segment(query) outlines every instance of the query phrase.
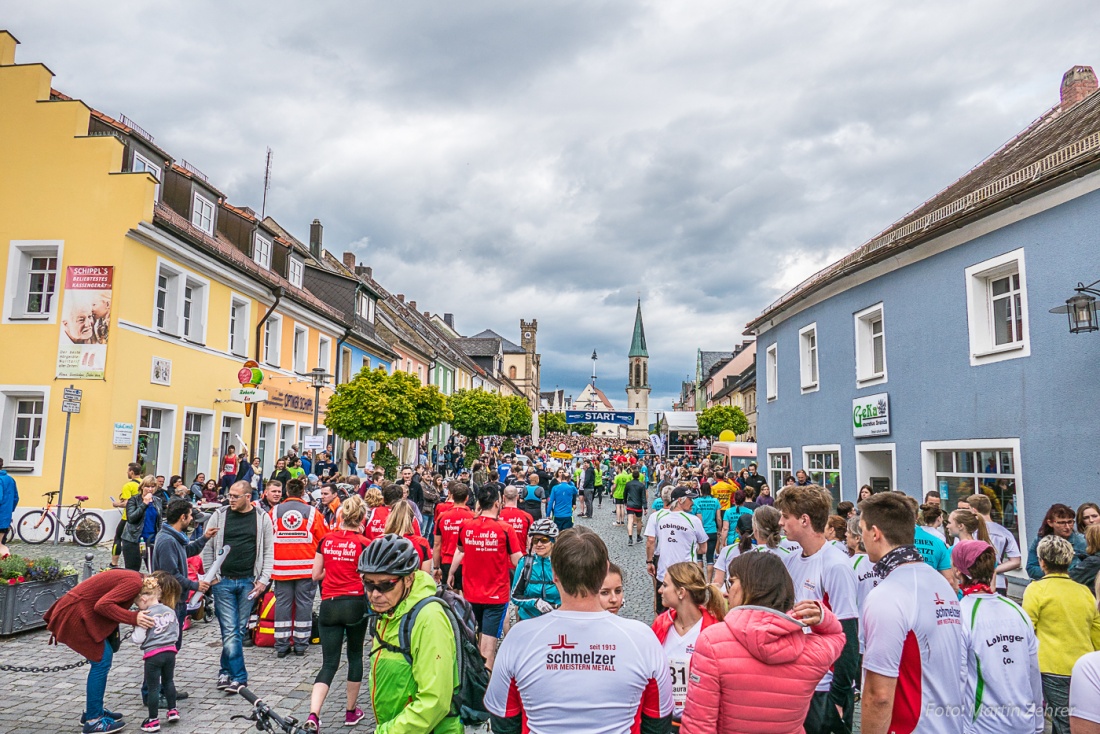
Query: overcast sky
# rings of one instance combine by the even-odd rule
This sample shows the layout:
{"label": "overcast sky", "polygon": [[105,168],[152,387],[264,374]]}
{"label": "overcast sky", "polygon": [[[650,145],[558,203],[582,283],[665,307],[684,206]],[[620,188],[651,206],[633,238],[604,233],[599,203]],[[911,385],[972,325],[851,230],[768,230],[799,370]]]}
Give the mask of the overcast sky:
{"label": "overcast sky", "polygon": [[1074,64],[1100,65],[1100,4],[1089,2],[694,2],[554,1],[375,2],[15,2],[0,0],[0,24],[21,40],[20,62],[43,61],[56,75],[54,86],[111,115],[127,114],[172,155],[196,165],[237,204],[260,208],[265,147],[275,150],[268,212],[304,240],[313,217],[321,218],[329,251],[354,250],[385,287],[435,312],[452,312],[465,335],[490,327],[517,342],[519,318],[538,318],[544,391],[559,385],[577,395],[589,377],[591,350],[599,350],[599,384],[614,401],[622,401],[635,300],[642,295],[653,390],[652,406],[668,407],[694,365],[696,349],[727,350],[740,340],[745,323],[784,291],[880,231],[965,172],[1057,101],[1061,74]]}

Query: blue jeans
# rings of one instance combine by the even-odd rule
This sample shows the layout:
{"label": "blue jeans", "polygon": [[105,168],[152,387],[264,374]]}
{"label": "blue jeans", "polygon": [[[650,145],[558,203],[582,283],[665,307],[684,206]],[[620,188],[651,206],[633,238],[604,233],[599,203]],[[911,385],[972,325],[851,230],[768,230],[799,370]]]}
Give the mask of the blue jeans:
{"label": "blue jeans", "polygon": [[432,538],[432,531],[434,528],[434,513],[423,513],[423,525],[421,535],[426,538]]}
{"label": "blue jeans", "polygon": [[105,641],[103,645],[104,651],[101,662],[90,662],[86,686],[86,702],[85,713],[87,721],[93,721],[103,717],[103,706],[108,674],[112,665],[113,651],[109,643]]}
{"label": "blue jeans", "polygon": [[254,586],[253,578],[231,579],[224,578],[211,587],[216,613],[220,627],[223,647],[221,655],[219,675],[228,675],[232,681],[239,683],[247,683],[247,674],[243,651],[243,640],[253,603],[248,597]]}

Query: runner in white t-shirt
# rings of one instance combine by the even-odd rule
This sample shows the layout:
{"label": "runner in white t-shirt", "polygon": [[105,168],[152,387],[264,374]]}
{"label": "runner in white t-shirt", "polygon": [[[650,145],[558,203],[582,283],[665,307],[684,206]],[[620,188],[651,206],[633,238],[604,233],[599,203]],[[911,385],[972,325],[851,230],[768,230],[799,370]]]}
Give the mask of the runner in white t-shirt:
{"label": "runner in white t-shirt", "polygon": [[861,734],[962,734],[969,719],[965,695],[966,657],[960,606],[955,592],[945,578],[928,564],[912,544],[915,530],[916,506],[913,500],[900,493],[882,492],[861,502],[862,539],[870,560],[875,562],[884,578],[867,596],[861,620],[866,642],[863,664],[865,674],[861,702]]}
{"label": "runner in white t-shirt", "polygon": [[1086,654],[1079,658],[1072,670],[1069,698],[1070,721],[1074,731],[1080,731],[1091,734],[1100,730],[1100,651]]}
{"label": "runner in white t-shirt", "polygon": [[[668,566],[679,562],[695,562],[703,559],[708,541],[708,536],[699,518],[691,513],[693,500],[699,495],[693,488],[679,486],[672,491],[669,508],[660,510],[650,515],[645,528],[647,569],[648,573],[655,578],[658,584],[663,580]],[[655,609],[659,612],[665,610],[655,589]]]}
{"label": "runner in white t-shirt", "polygon": [[967,502],[973,511],[980,515],[985,521],[990,540],[996,552],[997,566],[995,579],[997,592],[1003,595],[1007,595],[1007,572],[1021,567],[1022,557],[1018,543],[1014,535],[1006,527],[991,520],[992,502],[985,494],[976,494],[967,498]]}
{"label": "runner in white t-shirt", "polygon": [[495,734],[518,734],[529,731],[541,734],[629,734],[633,732],[666,732],[670,725],[673,705],[668,661],[653,632],[641,622],[618,617],[602,609],[599,593],[608,565],[607,549],[600,537],[584,526],[560,534],[551,562],[563,605],[557,610],[514,626],[501,645],[484,699]]}
{"label": "runner in white t-shirt", "polygon": [[952,548],[952,563],[960,577],[960,587],[965,596],[960,602],[963,634],[967,647],[968,678],[966,691],[970,721],[965,730],[968,734],[1003,734],[1010,732],[1043,734],[1044,726],[1042,683],[1038,659],[1038,642],[1031,619],[1016,603],[995,593],[991,587],[997,562],[994,548],[987,542],[976,540],[959,540]]}
{"label": "runner in white t-shirt", "polygon": [[853,690],[858,674],[859,636],[859,615],[855,576],[846,553],[826,540],[824,533],[831,508],[831,496],[820,487],[810,485],[789,487],[775,504],[782,514],[780,521],[789,539],[799,544],[802,552],[792,552],[783,559],[793,582],[796,602],[809,600],[820,601],[838,617],[846,635],[846,645],[831,671],[827,672],[818,685],[811,703],[805,724],[806,734],[817,734],[839,728],[836,718],[840,716],[847,727],[851,728],[854,715]]}

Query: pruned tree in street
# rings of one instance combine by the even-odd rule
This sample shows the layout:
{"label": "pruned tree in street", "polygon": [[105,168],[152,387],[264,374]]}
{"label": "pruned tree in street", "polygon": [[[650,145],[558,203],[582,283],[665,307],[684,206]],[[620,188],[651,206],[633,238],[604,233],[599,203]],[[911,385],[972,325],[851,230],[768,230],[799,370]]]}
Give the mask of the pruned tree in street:
{"label": "pruned tree in street", "polygon": [[729,430],[738,435],[746,433],[749,428],[749,423],[747,418],[740,408],[724,405],[708,407],[697,415],[697,424],[700,434],[713,438],[719,436],[722,431]]}

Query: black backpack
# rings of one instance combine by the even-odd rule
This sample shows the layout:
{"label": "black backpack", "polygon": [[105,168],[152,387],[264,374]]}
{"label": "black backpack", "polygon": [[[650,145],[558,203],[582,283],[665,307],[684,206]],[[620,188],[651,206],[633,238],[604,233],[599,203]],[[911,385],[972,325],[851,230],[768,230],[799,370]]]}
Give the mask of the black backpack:
{"label": "black backpack", "polygon": [[369,629],[371,637],[377,641],[381,649],[402,654],[410,665],[412,664],[411,645],[411,634],[419,612],[430,603],[439,603],[451,624],[455,637],[459,678],[452,697],[450,715],[459,717],[463,725],[476,725],[489,720],[489,714],[484,707],[484,696],[491,676],[479,648],[476,619],[471,604],[447,586],[440,586],[434,595],[419,601],[401,620],[398,636],[398,646],[390,645],[377,636],[377,615],[370,615]]}

